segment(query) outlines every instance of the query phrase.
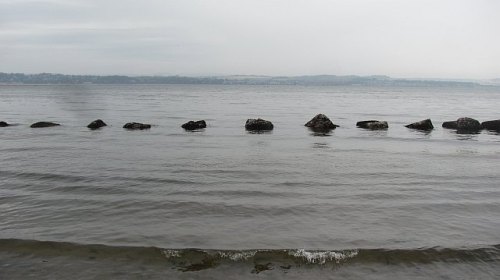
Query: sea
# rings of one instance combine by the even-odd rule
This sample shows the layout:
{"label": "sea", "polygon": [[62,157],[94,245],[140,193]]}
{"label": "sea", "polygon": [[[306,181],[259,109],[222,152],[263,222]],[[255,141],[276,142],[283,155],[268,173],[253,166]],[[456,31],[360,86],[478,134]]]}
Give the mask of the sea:
{"label": "sea", "polygon": [[[263,86],[241,85],[84,85],[0,85],[0,120],[14,125],[0,128],[0,279],[500,279],[500,133],[489,131],[465,134],[441,127],[442,122],[467,116],[482,121],[500,119],[500,86]],[[326,114],[339,127],[331,132],[313,132],[303,125],[318,113]],[[273,122],[275,130],[263,133],[245,131],[244,124],[249,118],[262,118]],[[356,127],[356,122],[373,119],[389,122],[388,130],[367,130]],[[432,120],[436,129],[426,132],[409,129],[404,125],[428,118]],[[180,126],[187,121],[204,119],[208,128],[187,132]],[[122,128],[128,121],[152,124],[151,130],[130,131]],[[30,128],[31,124],[39,121],[57,122],[62,126],[46,128]],[[95,119],[101,119],[109,125],[96,131],[85,127]]]}

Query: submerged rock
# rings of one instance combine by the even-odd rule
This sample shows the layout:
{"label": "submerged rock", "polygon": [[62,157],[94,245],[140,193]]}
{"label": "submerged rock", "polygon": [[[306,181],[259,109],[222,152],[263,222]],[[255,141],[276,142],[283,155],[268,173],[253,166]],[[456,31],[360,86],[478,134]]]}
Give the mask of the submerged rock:
{"label": "submerged rock", "polygon": [[185,129],[186,130],[193,130],[206,128],[206,123],[204,120],[200,120],[198,121],[190,121],[186,123],[184,123],[181,127]]}
{"label": "submerged rock", "polygon": [[60,126],[60,124],[51,122],[45,122],[41,121],[43,122],[38,122],[31,125],[30,127],[33,128],[43,128],[47,127]]}
{"label": "submerged rock", "polygon": [[498,131],[500,131],[500,120],[494,120],[490,121],[486,121],[481,123],[481,128],[484,129]]}
{"label": "submerged rock", "polygon": [[385,121],[370,120],[366,121],[361,121],[356,123],[356,126],[362,128],[374,130],[387,129],[388,127],[388,123]]}
{"label": "submerged rock", "polygon": [[98,119],[92,122],[87,126],[88,128],[93,130],[98,129],[102,127],[107,126],[107,124],[103,121],[100,119]]}
{"label": "submerged rock", "polygon": [[248,119],[245,124],[245,129],[247,130],[254,131],[258,131],[273,130],[274,126],[273,126],[272,122],[258,118],[259,119]]}
{"label": "submerged rock", "polygon": [[332,130],[338,127],[338,125],[333,124],[333,123],[326,115],[322,114],[319,114],[315,116],[315,117],[305,124],[306,127],[308,127],[313,130],[319,130],[323,131]]}
{"label": "submerged rock", "polygon": [[264,264],[255,264],[254,268],[251,272],[251,273],[258,274],[261,272],[269,270],[273,270],[272,263],[268,263]]}
{"label": "submerged rock", "polygon": [[457,129],[457,121],[445,121],[447,122],[443,122],[442,127],[444,128],[453,129]]}
{"label": "submerged rock", "polygon": [[427,119],[425,120],[424,120],[407,125],[405,127],[413,129],[424,130],[430,130],[434,129],[431,119]]}
{"label": "submerged rock", "polygon": [[151,127],[151,125],[150,124],[146,124],[140,123],[133,122],[129,123],[126,123],[123,127],[123,128],[131,130],[139,130],[150,129]]}
{"label": "submerged rock", "polygon": [[9,124],[3,121],[0,121],[0,127],[5,127],[9,126]]}

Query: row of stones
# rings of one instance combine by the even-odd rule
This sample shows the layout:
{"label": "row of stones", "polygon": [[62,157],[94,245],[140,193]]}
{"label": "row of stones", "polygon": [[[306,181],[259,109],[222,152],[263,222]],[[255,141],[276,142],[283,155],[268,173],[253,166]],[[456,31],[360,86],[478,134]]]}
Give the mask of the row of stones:
{"label": "row of stones", "polygon": [[[465,117],[460,118],[455,121],[446,121],[441,126],[445,128],[456,129],[460,131],[468,131],[475,132],[484,129],[500,131],[500,120],[487,121],[482,123],[474,119]],[[334,124],[325,114],[319,114],[304,125],[314,130],[325,131],[332,130],[340,126]],[[259,119],[248,119],[245,124],[246,130],[261,131],[272,130],[274,126],[272,122],[258,118]],[[370,120],[366,121],[361,121],[356,123],[357,127],[374,130],[387,129],[389,128],[387,121]],[[409,128],[421,130],[432,130],[434,127],[430,119],[420,121],[405,126]],[[206,128],[206,123],[203,119],[199,121],[190,121],[180,126],[187,130],[194,130]],[[134,122],[124,124],[123,128],[133,130],[137,130],[150,129],[152,125]],[[90,129],[98,129],[108,125],[103,121],[99,119],[90,123],[87,127]],[[38,122],[31,125],[32,128],[37,128],[58,126],[61,124],[50,122]],[[5,127],[10,125],[6,122],[0,121],[0,127]]]}
{"label": "row of stones", "polygon": [[[476,132],[483,129],[500,131],[500,120],[485,121],[481,123],[477,120],[463,116],[455,121],[447,121],[442,124],[442,127],[452,129],[456,129],[463,132]],[[324,130],[327,129],[335,129],[338,125],[333,124],[329,118],[323,114],[319,114],[305,125],[314,129]],[[376,130],[377,129],[388,129],[388,123],[384,121],[370,120],[368,121],[363,121],[356,123],[357,127]],[[408,128],[422,130],[430,130],[434,129],[431,119],[426,119],[421,121],[406,125],[404,126]]]}

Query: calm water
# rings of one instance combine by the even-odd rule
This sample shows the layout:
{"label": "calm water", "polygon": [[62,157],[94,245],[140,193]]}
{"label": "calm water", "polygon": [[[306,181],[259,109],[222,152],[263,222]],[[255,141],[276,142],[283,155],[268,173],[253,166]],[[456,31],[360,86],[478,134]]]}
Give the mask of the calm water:
{"label": "calm water", "polygon": [[[442,122],[468,116],[482,121],[500,118],[500,88],[287,87],[283,86],[83,85],[79,86],[0,86],[0,120],[18,125],[0,129],[0,279],[202,278],[231,279],[282,278],[385,279],[500,279],[500,137],[499,133],[461,134],[440,128]],[[340,127],[328,135],[316,135],[302,125],[318,113],[325,113]],[[275,129],[272,133],[252,134],[244,130],[245,119],[258,117],[273,121]],[[355,122],[369,119],[386,120],[390,126],[387,131],[366,131],[355,127]],[[410,130],[403,125],[431,117],[436,129],[429,133]],[[209,125],[204,131],[186,132],[179,127],[184,121],[205,119]],[[149,131],[125,131],[121,126],[130,120],[154,124]],[[62,123],[59,128],[29,129],[30,124],[41,120]],[[86,124],[100,117],[111,126],[96,131],[88,131]]]}

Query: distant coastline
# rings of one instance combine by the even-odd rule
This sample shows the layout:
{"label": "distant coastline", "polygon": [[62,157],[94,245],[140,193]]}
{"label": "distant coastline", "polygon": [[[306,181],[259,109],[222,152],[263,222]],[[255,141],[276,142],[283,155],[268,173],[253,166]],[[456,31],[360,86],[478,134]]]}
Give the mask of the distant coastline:
{"label": "distant coastline", "polygon": [[424,86],[447,87],[471,87],[489,85],[496,85],[488,83],[487,84],[471,81],[433,80],[421,79],[403,79],[377,75],[373,76],[361,76],[351,75],[347,76],[325,75],[297,76],[253,76],[247,75],[198,77],[178,76],[137,76],[107,75],[103,76],[97,75],[70,75],[46,73],[34,74],[12,73],[0,73],[0,84],[8,85],[19,84],[111,84],[196,84],[219,85],[292,85],[315,86],[349,86],[353,85],[370,86]]}

